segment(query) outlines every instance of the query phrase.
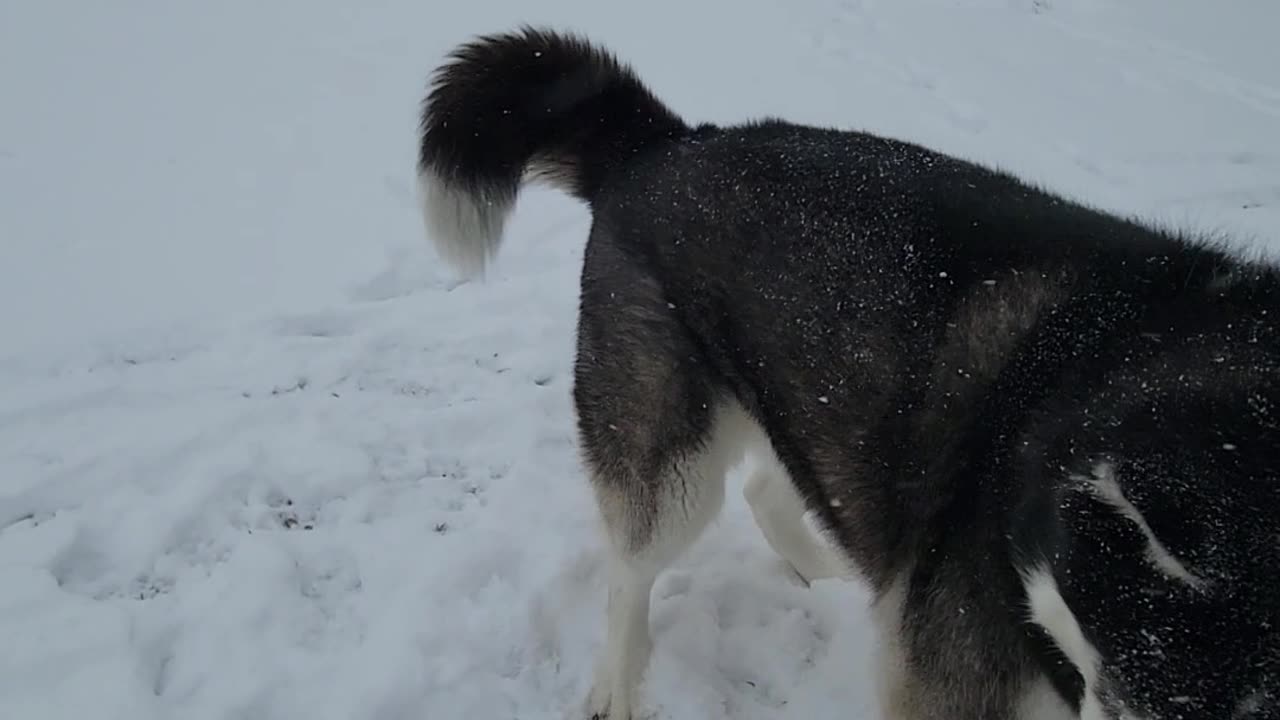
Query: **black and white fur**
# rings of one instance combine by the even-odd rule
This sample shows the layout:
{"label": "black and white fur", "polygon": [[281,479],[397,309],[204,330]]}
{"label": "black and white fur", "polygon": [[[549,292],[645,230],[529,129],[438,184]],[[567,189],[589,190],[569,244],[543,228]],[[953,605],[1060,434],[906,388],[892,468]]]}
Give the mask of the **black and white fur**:
{"label": "black and white fur", "polygon": [[[522,182],[539,176],[590,205],[593,219],[582,271],[574,397],[584,459],[612,549],[607,637],[583,716],[630,720],[641,706],[635,690],[650,657],[649,596],[656,575],[696,539],[721,506],[725,473],[750,450],[767,461],[746,487],[752,510],[773,547],[806,579],[851,573],[874,589],[883,717],[904,720],[1280,718],[1280,274],[1270,266],[1233,257],[1214,244],[1092,209],[1001,172],[895,139],[768,119],[730,127],[690,126],[649,92],[630,69],[583,38],[528,28],[464,43],[437,72],[424,108],[419,165],[429,234],[443,255],[469,276],[482,272],[495,253]],[[812,537],[801,520],[812,511],[831,545]]]}

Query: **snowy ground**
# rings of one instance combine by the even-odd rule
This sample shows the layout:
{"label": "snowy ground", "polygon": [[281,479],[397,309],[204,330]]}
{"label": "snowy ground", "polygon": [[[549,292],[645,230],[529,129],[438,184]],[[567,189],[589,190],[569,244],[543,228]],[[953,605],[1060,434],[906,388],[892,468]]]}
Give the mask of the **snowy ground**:
{"label": "snowy ground", "polygon": [[[581,206],[543,190],[525,195],[497,270],[485,285],[453,283],[423,241],[411,183],[417,105],[427,72],[456,41],[530,20],[587,31],[633,62],[658,93],[692,120],[731,121],[762,114],[878,130],[1005,166],[1084,199],[1154,218],[1280,241],[1280,46],[1274,42],[1280,7],[1274,0],[911,0],[598,3],[594,0],[435,2],[429,0],[79,3],[53,0],[0,5],[0,581],[0,718],[272,718],[562,718],[582,700],[602,633],[603,581],[595,520],[576,458],[568,393],[577,275],[588,218]],[[869,639],[861,587],[830,581],[802,591],[779,576],[736,491],[724,517],[658,585],[652,612],[657,646],[642,702],[661,719],[871,717]]]}

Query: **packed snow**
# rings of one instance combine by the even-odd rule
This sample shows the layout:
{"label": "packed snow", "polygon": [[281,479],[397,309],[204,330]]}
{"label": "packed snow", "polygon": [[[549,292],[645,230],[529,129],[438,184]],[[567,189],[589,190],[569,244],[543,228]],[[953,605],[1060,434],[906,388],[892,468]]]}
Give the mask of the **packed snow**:
{"label": "packed snow", "polygon": [[[485,282],[458,283],[429,250],[413,192],[416,116],[428,73],[457,41],[529,22],[585,32],[631,62],[656,92],[690,120],[730,122],[766,114],[883,132],[1004,167],[1076,197],[1167,223],[1230,232],[1255,251],[1280,241],[1280,5],[1273,0],[912,0],[599,3],[593,0],[344,3],[331,0],[80,3],[53,0],[0,5],[0,540],[0,719],[578,718],[603,633],[604,581],[601,537],[576,452],[569,394],[577,279],[589,216],[575,201],[538,188],[522,196],[503,254]],[[654,588],[654,657],[639,697],[643,709],[657,719],[875,717],[866,593],[856,582],[823,581],[806,590],[788,581],[753,524],[733,477],[725,514]]]}

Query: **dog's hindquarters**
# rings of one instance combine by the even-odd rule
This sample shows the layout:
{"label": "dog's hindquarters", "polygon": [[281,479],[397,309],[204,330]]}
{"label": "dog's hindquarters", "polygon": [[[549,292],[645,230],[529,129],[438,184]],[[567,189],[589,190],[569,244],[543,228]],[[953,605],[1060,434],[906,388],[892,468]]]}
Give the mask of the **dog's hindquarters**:
{"label": "dog's hindquarters", "polygon": [[[695,540],[723,504],[724,476],[749,447],[768,443],[763,432],[701,355],[698,344],[667,303],[657,277],[635,255],[623,253],[600,227],[600,198],[606,185],[640,157],[682,141],[693,130],[663,104],[620,61],[581,38],[527,28],[520,32],[485,36],[457,48],[439,70],[423,109],[418,167],[428,234],[443,258],[466,276],[481,272],[499,247],[505,222],[525,178],[537,175],[591,206],[596,216],[584,266],[574,395],[584,458],[607,530],[612,556],[606,645],[589,702],[591,715],[629,720],[633,693],[649,655],[648,613],[650,591],[656,575]],[[771,543],[805,579],[839,573],[839,562],[826,555],[803,523],[803,506],[782,466],[775,464],[754,478],[746,497]]]}
{"label": "dog's hindquarters", "polygon": [[605,523],[611,552],[607,638],[589,701],[589,716],[629,720],[633,693],[649,656],[648,610],[651,587],[656,576],[696,539],[723,504],[724,474],[743,454],[747,424],[709,367],[701,361],[699,350],[665,301],[661,287],[598,227],[593,229],[584,266],[574,394],[584,461]]}
{"label": "dog's hindquarters", "polygon": [[[647,664],[651,646],[648,623],[650,593],[656,576],[696,540],[723,505],[725,474],[749,453],[774,457],[768,437],[702,355],[698,344],[667,301],[658,280],[633,256],[626,254],[598,224],[593,230],[584,265],[574,395],[584,460],[606,529],[611,554],[606,639],[588,702],[588,717],[630,720],[635,689]],[[777,462],[758,467],[746,496],[756,518],[775,549],[807,580],[843,573],[842,563],[813,536],[803,522],[804,506],[785,471]]]}

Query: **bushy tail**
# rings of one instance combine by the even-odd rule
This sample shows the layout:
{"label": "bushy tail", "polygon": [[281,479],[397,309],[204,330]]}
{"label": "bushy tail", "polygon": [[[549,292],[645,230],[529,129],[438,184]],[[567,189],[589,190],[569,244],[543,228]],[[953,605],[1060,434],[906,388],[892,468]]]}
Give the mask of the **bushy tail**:
{"label": "bushy tail", "polygon": [[479,37],[455,49],[434,76],[421,116],[421,147],[418,167],[428,233],[442,257],[464,275],[480,274],[499,247],[504,225],[527,171],[590,203],[605,178],[647,144],[685,134],[689,127],[650,92],[627,66],[605,51],[579,37],[526,27],[515,32]]}

